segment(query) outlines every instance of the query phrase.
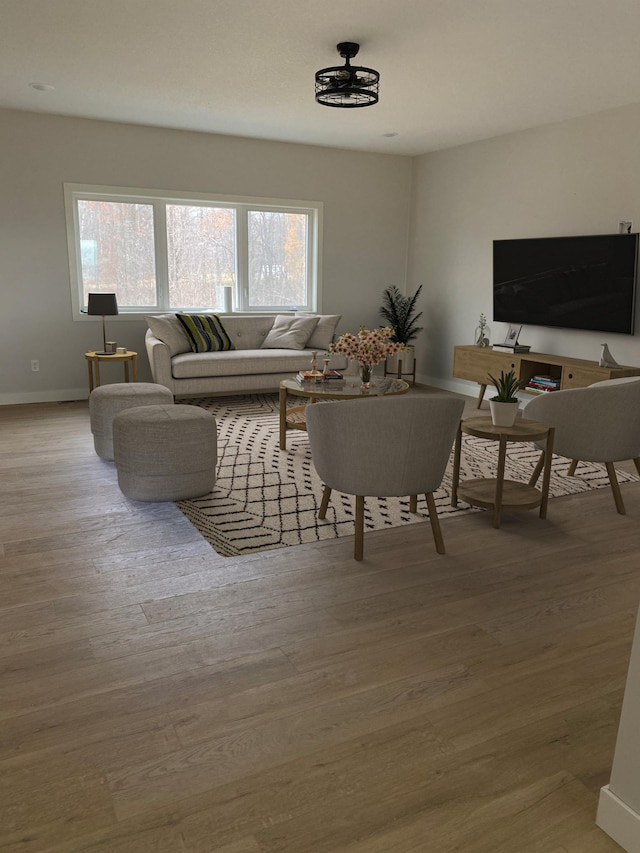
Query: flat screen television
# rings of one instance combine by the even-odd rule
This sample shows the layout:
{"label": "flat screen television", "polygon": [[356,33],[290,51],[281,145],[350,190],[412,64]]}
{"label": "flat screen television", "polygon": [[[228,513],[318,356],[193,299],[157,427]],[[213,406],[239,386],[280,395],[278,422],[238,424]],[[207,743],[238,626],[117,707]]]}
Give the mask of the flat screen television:
{"label": "flat screen television", "polygon": [[626,334],[634,334],[635,302],[637,272],[638,234],[601,235],[495,240],[493,244],[493,298],[494,320],[508,323],[567,328]]}

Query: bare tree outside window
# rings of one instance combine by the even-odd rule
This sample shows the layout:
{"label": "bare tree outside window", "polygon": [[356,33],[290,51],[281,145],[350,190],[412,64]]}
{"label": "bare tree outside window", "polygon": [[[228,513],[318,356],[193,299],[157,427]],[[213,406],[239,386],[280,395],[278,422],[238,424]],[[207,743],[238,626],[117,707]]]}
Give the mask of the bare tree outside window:
{"label": "bare tree outside window", "polygon": [[307,216],[303,214],[251,210],[249,214],[249,305],[253,307],[262,306],[278,306],[285,307],[305,305],[307,301],[306,284],[306,260]]}
{"label": "bare tree outside window", "polygon": [[167,240],[170,308],[200,308],[207,307],[223,310],[224,300],[222,288],[235,282],[236,233],[235,210],[202,206],[167,205]]}
{"label": "bare tree outside window", "polygon": [[78,205],[79,233],[81,244],[82,278],[84,304],[87,304],[87,293],[92,292],[116,292],[120,304],[142,306],[153,306],[157,305],[153,223],[153,209],[151,205],[88,200],[79,200]]}

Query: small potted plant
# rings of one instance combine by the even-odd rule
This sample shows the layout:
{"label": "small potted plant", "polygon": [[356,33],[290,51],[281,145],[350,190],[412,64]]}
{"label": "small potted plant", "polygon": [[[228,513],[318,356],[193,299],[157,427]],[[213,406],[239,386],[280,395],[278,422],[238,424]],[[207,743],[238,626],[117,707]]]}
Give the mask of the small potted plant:
{"label": "small potted plant", "polygon": [[513,427],[518,411],[519,402],[516,396],[517,391],[525,385],[518,378],[514,370],[510,370],[506,374],[502,370],[499,379],[488,373],[490,379],[496,389],[497,394],[489,400],[492,421],[495,426]]}

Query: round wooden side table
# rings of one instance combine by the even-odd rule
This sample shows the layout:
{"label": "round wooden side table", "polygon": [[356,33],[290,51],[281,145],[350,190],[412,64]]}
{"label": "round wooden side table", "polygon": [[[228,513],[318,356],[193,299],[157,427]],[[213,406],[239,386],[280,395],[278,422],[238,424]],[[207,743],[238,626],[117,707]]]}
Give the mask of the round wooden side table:
{"label": "round wooden side table", "polygon": [[[502,511],[520,511],[540,507],[539,518],[546,518],[554,435],[554,427],[527,419],[517,419],[512,427],[499,427],[494,425],[490,416],[471,417],[461,422],[455,443],[451,505],[456,507],[459,498],[472,505],[494,511],[493,526],[499,529]],[[512,442],[532,442],[546,440],[542,487],[540,491],[534,485],[504,479],[507,443]],[[498,464],[496,478],[480,478],[459,482],[462,433],[499,442]]]}
{"label": "round wooden side table", "polygon": [[[100,362],[121,362],[124,367],[124,382],[137,381],[137,352],[128,350],[124,353],[105,354],[101,352],[91,351],[86,352],[85,356],[88,366],[89,388],[90,392],[101,384],[100,371]],[[131,365],[131,371],[132,375],[130,378],[129,365]]]}

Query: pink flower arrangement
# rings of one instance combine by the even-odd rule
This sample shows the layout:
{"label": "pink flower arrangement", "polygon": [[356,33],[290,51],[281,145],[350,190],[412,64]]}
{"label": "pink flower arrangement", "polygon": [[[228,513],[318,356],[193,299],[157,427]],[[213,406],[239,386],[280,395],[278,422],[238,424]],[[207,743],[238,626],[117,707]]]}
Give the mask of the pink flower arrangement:
{"label": "pink flower arrangement", "polygon": [[394,329],[390,326],[371,330],[361,327],[357,335],[350,333],[343,333],[338,340],[332,343],[329,348],[329,353],[340,353],[357,362],[362,367],[367,367],[371,368],[388,357],[404,350],[406,346],[390,339],[394,336]]}

